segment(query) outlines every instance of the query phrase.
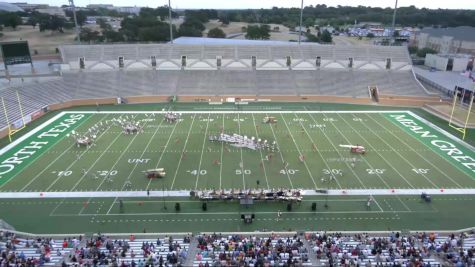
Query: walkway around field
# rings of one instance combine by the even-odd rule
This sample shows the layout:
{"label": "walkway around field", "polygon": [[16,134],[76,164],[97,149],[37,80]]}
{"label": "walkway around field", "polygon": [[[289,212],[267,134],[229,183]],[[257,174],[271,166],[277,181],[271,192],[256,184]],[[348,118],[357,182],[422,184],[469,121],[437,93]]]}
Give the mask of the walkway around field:
{"label": "walkway around field", "polygon": [[[70,192],[4,192],[0,193],[0,199],[19,198],[84,198],[131,197],[189,197],[191,191],[185,190],[181,190],[177,191],[102,191]],[[328,190],[327,193],[322,193],[312,190],[303,190],[304,196],[323,196],[327,195],[332,196],[344,196],[348,195],[357,196],[366,196],[371,195],[375,196],[382,195],[419,195],[422,193],[426,193],[430,195],[475,195],[475,189],[442,189],[384,189],[344,190]]]}

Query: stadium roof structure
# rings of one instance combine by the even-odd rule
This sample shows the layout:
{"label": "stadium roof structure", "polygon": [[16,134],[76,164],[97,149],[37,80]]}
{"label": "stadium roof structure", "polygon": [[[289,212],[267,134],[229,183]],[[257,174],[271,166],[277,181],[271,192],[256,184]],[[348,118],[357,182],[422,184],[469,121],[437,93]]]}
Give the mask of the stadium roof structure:
{"label": "stadium roof structure", "polygon": [[457,40],[464,41],[468,41],[475,42],[475,27],[465,26],[460,26],[460,27],[438,28],[425,28],[420,31],[420,33],[426,33],[430,35],[430,36],[437,37],[450,36]]}
{"label": "stadium roof structure", "polygon": [[460,74],[459,72],[443,71],[431,71],[427,69],[416,67],[414,67],[414,71],[418,77],[422,77],[437,84],[445,89],[453,92],[456,86],[463,88],[467,90],[473,90],[475,83],[469,78]]}
{"label": "stadium roof structure", "polygon": [[[180,37],[174,40],[174,44],[187,45],[263,45],[267,46],[298,45],[298,42],[279,41],[263,40],[257,40],[235,39],[217,38],[195,37]],[[301,43],[304,45],[320,45],[317,43]]]}
{"label": "stadium roof structure", "polygon": [[5,2],[0,2],[0,11],[15,12],[22,12],[25,11],[21,8],[13,4]]}

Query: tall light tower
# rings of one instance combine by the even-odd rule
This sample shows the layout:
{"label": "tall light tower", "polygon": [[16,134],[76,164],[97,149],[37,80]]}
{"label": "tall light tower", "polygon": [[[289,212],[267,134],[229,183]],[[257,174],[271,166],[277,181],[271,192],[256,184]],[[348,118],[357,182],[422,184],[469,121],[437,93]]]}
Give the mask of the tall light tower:
{"label": "tall light tower", "polygon": [[303,2],[305,1],[301,0],[301,8],[300,13],[299,34],[298,44],[300,45],[301,41],[302,28],[303,18]]}
{"label": "tall light tower", "polygon": [[395,29],[396,16],[398,3],[398,0],[395,1],[395,5],[392,21],[392,29],[391,34],[392,36],[390,37],[394,37]]}
{"label": "tall light tower", "polygon": [[169,19],[170,35],[170,41],[172,45],[173,43],[173,34],[172,19],[171,2],[171,0],[168,0],[169,14]]}
{"label": "tall light tower", "polygon": [[68,0],[71,8],[72,8],[74,21],[75,25],[75,29],[77,37],[79,43],[81,43],[80,37],[80,33],[77,20],[76,12],[74,2],[74,0]]}

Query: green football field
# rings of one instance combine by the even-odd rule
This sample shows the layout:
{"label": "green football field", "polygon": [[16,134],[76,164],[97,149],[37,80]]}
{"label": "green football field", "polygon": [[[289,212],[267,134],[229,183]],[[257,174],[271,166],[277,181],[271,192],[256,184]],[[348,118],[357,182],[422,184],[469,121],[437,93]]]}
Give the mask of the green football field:
{"label": "green football field", "polygon": [[[65,223],[75,229],[93,227],[92,231],[141,231],[142,226],[150,231],[191,231],[195,222],[209,222],[201,230],[233,231],[263,229],[320,229],[312,220],[325,229],[355,230],[360,229],[413,228],[420,224],[431,229],[454,229],[473,226],[473,220],[465,223],[437,223],[437,219],[458,215],[451,205],[457,202],[459,208],[474,202],[471,197],[475,191],[475,153],[472,147],[410,111],[377,111],[373,110],[337,111],[285,111],[281,110],[247,111],[222,111],[216,110],[184,111],[177,123],[166,123],[162,111],[69,111],[59,113],[3,149],[0,158],[0,208],[10,211],[21,210],[20,214],[2,215],[3,219],[24,230],[35,231],[28,223],[19,220],[29,215],[51,222],[38,230],[46,232],[67,232]],[[269,224],[274,218],[277,211],[286,208],[282,203],[258,204],[250,211],[244,210],[236,203],[210,203],[210,210],[202,213],[199,200],[186,197],[192,190],[215,189],[303,189],[308,194],[293,212],[295,216],[286,217],[277,225]],[[217,135],[222,132],[275,142],[277,149],[254,150],[208,140],[210,135]],[[77,147],[72,132],[81,134],[101,125],[102,129],[91,147]],[[137,134],[124,134],[120,126],[111,122],[125,118],[140,122],[144,131]],[[236,214],[252,211],[260,216],[254,226],[242,226]],[[429,205],[419,202],[419,194],[424,191],[441,195],[433,198],[442,202]],[[165,178],[148,179],[144,173],[146,169],[165,168]],[[349,148],[340,145],[362,145],[367,150],[364,155],[351,153]],[[375,195],[376,205],[366,211],[365,204],[368,195]],[[313,202],[319,203],[319,213],[310,212],[308,205]],[[329,197],[315,194],[315,189],[330,189]],[[177,213],[174,209],[175,202],[183,203],[181,213]],[[276,123],[263,123],[264,117],[275,117]],[[125,210],[119,212],[118,201],[124,200]],[[350,227],[346,224],[346,219],[359,222]],[[133,223],[135,228],[127,230],[127,223]],[[323,208],[323,202],[330,203],[329,208]],[[440,214],[444,210],[451,210],[445,214]]]}

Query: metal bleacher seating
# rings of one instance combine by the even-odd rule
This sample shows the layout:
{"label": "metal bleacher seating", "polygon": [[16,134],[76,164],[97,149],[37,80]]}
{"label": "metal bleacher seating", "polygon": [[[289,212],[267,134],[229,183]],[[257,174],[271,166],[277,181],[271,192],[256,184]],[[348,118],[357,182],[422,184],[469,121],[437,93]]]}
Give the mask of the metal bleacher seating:
{"label": "metal bleacher seating", "polygon": [[[22,259],[26,260],[30,259],[39,262],[35,265],[50,266],[56,266],[60,265],[63,260],[65,256],[72,252],[72,248],[62,248],[62,240],[53,240],[48,243],[48,248],[49,252],[45,254],[44,249],[46,248],[41,248],[42,245],[38,242],[34,242],[30,238],[30,240],[22,238],[15,238],[14,242],[14,248],[7,249],[7,241],[0,241],[0,252],[6,251],[6,255],[14,255],[14,258],[18,258],[22,263]],[[12,264],[8,265],[6,264],[1,266],[28,266],[23,263]],[[11,244],[8,246],[12,246]]]}
{"label": "metal bleacher seating", "polygon": [[[367,86],[377,86],[381,94],[409,96],[428,96],[427,92],[416,80],[410,70],[385,70],[380,68],[388,57],[401,66],[411,65],[406,47],[312,45],[306,44],[298,45],[180,45],[158,44],[124,44],[120,45],[65,45],[60,48],[64,64],[77,64],[79,56],[97,62],[103,62],[110,67],[117,61],[119,56],[124,56],[128,67],[134,60],[143,62],[140,69],[75,70],[62,72],[62,76],[40,82],[30,82],[8,86],[0,90],[0,96],[4,98],[9,116],[9,122],[13,122],[21,117],[18,107],[15,90],[19,92],[23,104],[24,114],[29,114],[47,105],[78,99],[85,99],[157,95],[204,95],[311,95],[368,97]],[[181,60],[181,56],[186,56],[192,62],[203,61],[202,66],[210,63],[210,70],[198,70],[186,69],[182,70],[152,69],[150,65],[150,58],[154,54],[158,62],[167,61],[177,65]],[[303,61],[314,64],[317,56],[327,64],[335,64],[331,67],[311,70],[300,69],[289,71],[282,65],[287,56],[292,57],[292,65]],[[243,69],[211,69],[218,56],[225,60],[238,62]],[[374,64],[372,69],[347,68],[349,57],[358,62],[358,66],[362,66],[362,62],[370,63],[378,60],[379,68]],[[261,64],[274,61],[267,70],[263,64],[256,71],[250,68],[250,60],[254,55]],[[5,116],[0,116],[0,129],[6,126]]]}

